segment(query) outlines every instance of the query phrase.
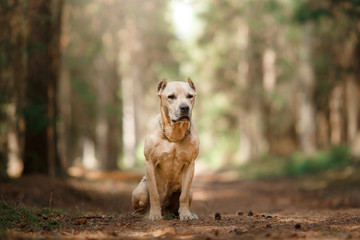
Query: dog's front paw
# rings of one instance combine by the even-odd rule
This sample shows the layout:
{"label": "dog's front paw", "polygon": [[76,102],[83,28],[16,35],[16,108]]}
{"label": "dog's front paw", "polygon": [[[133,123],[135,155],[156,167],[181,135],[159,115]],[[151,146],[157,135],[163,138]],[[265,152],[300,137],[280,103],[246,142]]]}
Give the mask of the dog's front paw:
{"label": "dog's front paw", "polygon": [[194,213],[190,213],[192,212],[188,211],[184,213],[181,213],[180,211],[180,219],[181,221],[186,220],[197,220],[198,218],[198,216]]}
{"label": "dog's front paw", "polygon": [[149,220],[153,221],[156,220],[160,220],[162,219],[161,212],[162,211],[150,211],[149,218]]}

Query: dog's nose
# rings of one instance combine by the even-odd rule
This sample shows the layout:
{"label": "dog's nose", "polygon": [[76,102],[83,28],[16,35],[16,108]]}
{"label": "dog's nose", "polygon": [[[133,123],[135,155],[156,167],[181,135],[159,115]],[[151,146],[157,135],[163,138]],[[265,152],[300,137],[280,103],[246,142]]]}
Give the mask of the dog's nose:
{"label": "dog's nose", "polygon": [[189,107],[189,106],[185,104],[181,104],[183,105],[180,105],[180,109],[182,113],[188,113],[190,108]]}

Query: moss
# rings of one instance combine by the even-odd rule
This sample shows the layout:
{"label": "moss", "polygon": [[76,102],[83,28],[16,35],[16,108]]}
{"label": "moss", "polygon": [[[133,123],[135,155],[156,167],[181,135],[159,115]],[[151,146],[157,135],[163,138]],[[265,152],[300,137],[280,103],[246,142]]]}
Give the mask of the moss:
{"label": "moss", "polygon": [[45,208],[41,209],[34,208],[18,207],[11,205],[5,202],[0,202],[0,235],[6,235],[5,230],[10,229],[16,228],[23,231],[38,231],[43,229],[48,230],[52,230],[56,229],[61,228],[61,222],[58,217],[64,213],[64,211],[59,209],[49,209]]}

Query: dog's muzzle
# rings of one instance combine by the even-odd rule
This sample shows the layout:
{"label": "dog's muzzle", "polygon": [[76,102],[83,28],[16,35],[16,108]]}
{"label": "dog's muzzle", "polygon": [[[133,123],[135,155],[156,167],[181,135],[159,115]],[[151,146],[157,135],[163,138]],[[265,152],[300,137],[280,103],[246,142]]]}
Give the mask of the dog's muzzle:
{"label": "dog's muzzle", "polygon": [[176,112],[176,119],[172,119],[173,122],[184,121],[190,121],[191,117],[190,117],[191,115],[190,106],[189,106],[186,104],[181,104]]}
{"label": "dog's muzzle", "polygon": [[190,107],[188,105],[184,104],[183,104],[179,106],[181,114],[182,115],[188,115],[190,110]]}

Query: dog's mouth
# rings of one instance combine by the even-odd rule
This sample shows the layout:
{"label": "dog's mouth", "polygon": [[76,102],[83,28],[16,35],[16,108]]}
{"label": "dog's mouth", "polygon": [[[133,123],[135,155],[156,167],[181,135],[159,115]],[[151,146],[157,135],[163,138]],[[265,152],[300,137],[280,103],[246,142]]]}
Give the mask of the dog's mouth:
{"label": "dog's mouth", "polygon": [[186,121],[190,121],[190,117],[188,116],[181,116],[180,118],[176,119],[172,119],[172,123],[173,121],[174,123],[177,122]]}

